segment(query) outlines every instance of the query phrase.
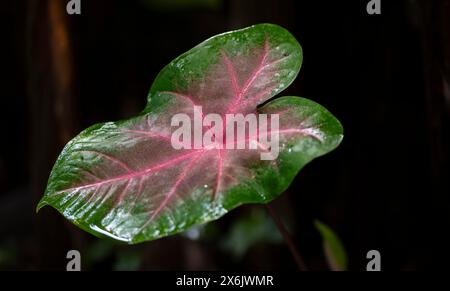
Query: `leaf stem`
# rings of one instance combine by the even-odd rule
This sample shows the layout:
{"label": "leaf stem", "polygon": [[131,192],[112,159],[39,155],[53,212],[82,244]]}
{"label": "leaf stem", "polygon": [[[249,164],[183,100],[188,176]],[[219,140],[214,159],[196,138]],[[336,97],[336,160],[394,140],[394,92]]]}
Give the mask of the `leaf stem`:
{"label": "leaf stem", "polygon": [[278,215],[269,204],[266,204],[266,208],[269,214],[270,215],[283,238],[289,249],[300,271],[308,271],[308,269],[303,259],[295,245],[289,233]]}

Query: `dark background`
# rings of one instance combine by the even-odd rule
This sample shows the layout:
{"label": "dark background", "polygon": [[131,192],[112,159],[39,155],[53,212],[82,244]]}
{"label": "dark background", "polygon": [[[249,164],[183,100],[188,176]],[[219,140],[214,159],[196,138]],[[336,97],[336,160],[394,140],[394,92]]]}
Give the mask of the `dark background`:
{"label": "dark background", "polygon": [[[383,270],[416,270],[449,269],[448,233],[450,224],[449,177],[450,53],[450,0],[427,1],[423,0],[382,1],[382,15],[366,14],[367,1],[259,0],[192,0],[92,1],[82,0],[82,15],[68,16],[65,11],[66,0],[31,0],[26,1],[2,1],[0,13],[1,35],[1,53],[0,123],[2,127],[0,150],[0,269],[65,269],[67,250],[80,249],[84,269],[147,270],[295,270],[296,266],[285,244],[280,240],[263,207],[258,205],[241,207],[203,229],[199,238],[178,235],[135,246],[126,246],[97,239],[73,226],[53,209],[45,208],[36,216],[34,209],[44,190],[52,165],[65,143],[83,129],[94,123],[131,117],[143,108],[150,85],[161,68],[177,56],[212,35],[262,22],[276,23],[291,31],[304,48],[304,63],[298,78],[283,94],[307,97],[325,106],[343,123],[346,138],[338,149],[306,166],[288,190],[272,204],[289,228],[295,242],[310,270],[327,270],[320,237],[312,222],[317,218],[332,227],[341,238],[348,253],[350,270],[365,270],[367,252],[372,249],[381,251]],[[250,225],[249,231],[263,225],[263,231],[248,242],[249,232],[232,236],[241,225]]]}

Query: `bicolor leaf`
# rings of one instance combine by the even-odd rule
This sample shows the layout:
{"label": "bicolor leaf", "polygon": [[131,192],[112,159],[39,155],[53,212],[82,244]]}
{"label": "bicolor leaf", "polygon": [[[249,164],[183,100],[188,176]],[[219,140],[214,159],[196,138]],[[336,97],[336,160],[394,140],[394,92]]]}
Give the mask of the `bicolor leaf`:
{"label": "bicolor leaf", "polygon": [[[282,97],[266,102],[292,83],[298,74],[302,61],[302,50],[295,38],[283,28],[270,24],[261,24],[214,36],[175,59],[160,72],[150,89],[147,106],[140,114],[127,120],[97,124],[83,131],[66,145],[53,167],[44,196],[38,205],[38,209],[46,205],[52,206],[68,219],[80,227],[98,236],[106,236],[130,243],[136,243],[155,239],[183,231],[194,225],[217,219],[234,208],[245,203],[267,203],[286,190],[300,169],[311,160],[332,150],[339,145],[343,136],[342,127],[336,118],[323,107],[309,100],[298,97]],[[213,113],[225,118],[226,114],[279,114],[279,155],[273,160],[260,160],[261,153],[270,153],[270,149],[258,142],[258,137],[271,134],[271,129],[257,131],[257,136],[245,134],[245,143],[257,143],[256,149],[235,149],[204,147],[189,149],[175,149],[170,142],[175,129],[171,124],[172,116],[181,113],[194,117],[197,106],[201,106],[203,115]],[[209,129],[202,127],[202,133]]]}

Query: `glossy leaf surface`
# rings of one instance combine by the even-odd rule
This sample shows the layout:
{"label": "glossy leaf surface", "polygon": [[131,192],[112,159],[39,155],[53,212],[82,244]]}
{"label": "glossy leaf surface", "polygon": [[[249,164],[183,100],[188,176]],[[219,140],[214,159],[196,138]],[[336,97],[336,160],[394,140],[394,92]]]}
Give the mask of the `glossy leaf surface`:
{"label": "glossy leaf surface", "polygon": [[[50,176],[45,194],[37,208],[50,204],[75,224],[94,234],[132,243],[155,239],[185,230],[193,225],[217,219],[232,209],[244,203],[267,203],[286,190],[299,170],[311,160],[328,152],[338,146],[343,136],[341,124],[325,109],[312,101],[298,97],[281,97],[259,106],[291,84],[299,72],[302,60],[302,50],[295,38],[283,28],[270,24],[262,24],[214,36],[175,59],[160,72],[151,87],[146,108],[138,115],[127,120],[97,124],[85,130],[66,145],[56,162]],[[261,154],[271,151],[254,136],[246,134],[245,143],[257,143],[257,149],[218,149],[207,147],[195,149],[175,149],[171,144],[171,136],[176,128],[170,125],[172,117],[181,112],[193,118],[197,112],[194,106],[202,106],[202,114],[215,113],[224,118],[226,114],[279,114],[279,156],[273,160],[261,160]],[[258,137],[271,134],[268,130],[258,132]],[[209,128],[203,127],[204,134]]]}

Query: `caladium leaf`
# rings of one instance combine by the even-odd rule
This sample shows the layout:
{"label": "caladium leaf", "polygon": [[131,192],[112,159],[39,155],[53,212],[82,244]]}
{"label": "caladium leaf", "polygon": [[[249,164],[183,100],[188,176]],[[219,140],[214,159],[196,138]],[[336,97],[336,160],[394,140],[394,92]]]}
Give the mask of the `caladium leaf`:
{"label": "caladium leaf", "polygon": [[[138,115],[127,120],[97,124],[85,130],[66,145],[56,162],[50,176],[45,194],[36,208],[51,205],[76,225],[98,236],[106,236],[130,243],[147,241],[183,231],[193,225],[217,219],[232,209],[244,203],[267,203],[284,191],[302,167],[313,159],[336,148],[343,138],[341,124],[326,109],[311,101],[298,97],[282,97],[259,106],[284,89],[297,77],[302,61],[302,50],[295,38],[283,28],[270,24],[260,24],[251,27],[214,36],[175,59],[161,71],[151,87],[146,108]],[[279,128],[269,127],[257,132],[258,138],[276,132],[279,136],[279,154],[274,159],[262,160],[261,153],[271,154],[270,148],[246,131],[245,143],[257,143],[256,149],[233,149],[203,146],[191,149],[175,149],[170,138],[177,128],[171,125],[172,117],[182,112],[190,118],[198,113],[200,105],[203,115],[214,113],[225,119],[225,114],[279,114]],[[202,134],[212,128],[201,127]]]}

